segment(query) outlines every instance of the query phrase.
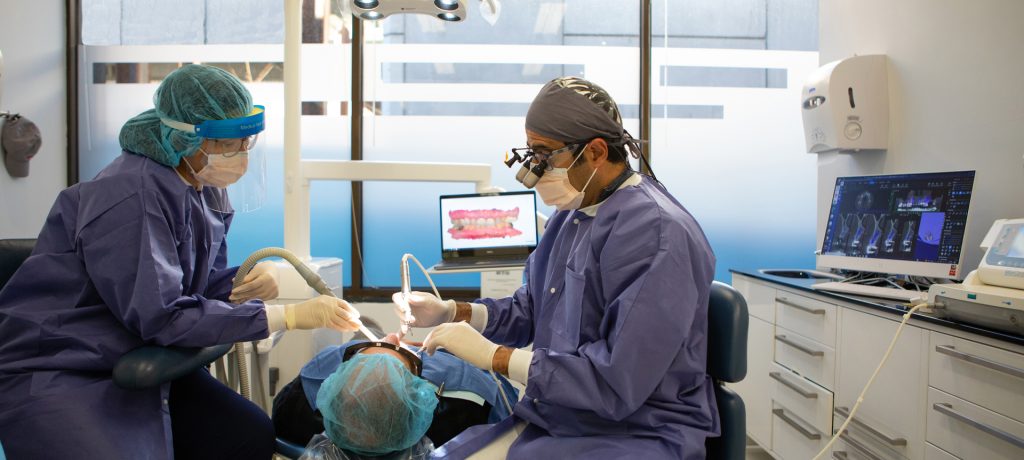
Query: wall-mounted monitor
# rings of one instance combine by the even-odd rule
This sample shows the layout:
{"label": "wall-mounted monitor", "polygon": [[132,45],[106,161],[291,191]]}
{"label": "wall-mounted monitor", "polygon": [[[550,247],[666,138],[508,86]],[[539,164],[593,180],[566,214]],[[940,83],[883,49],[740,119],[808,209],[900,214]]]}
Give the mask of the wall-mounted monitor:
{"label": "wall-mounted monitor", "polygon": [[958,279],[962,277],[962,258],[975,175],[974,171],[846,177],[837,179],[821,249],[816,262],[822,267],[880,273]]}

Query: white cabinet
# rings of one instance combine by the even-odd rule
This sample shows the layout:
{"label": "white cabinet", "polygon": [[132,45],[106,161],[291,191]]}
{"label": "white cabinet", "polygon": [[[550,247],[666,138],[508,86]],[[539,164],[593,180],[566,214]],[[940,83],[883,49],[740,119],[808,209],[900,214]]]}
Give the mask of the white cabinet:
{"label": "white cabinet", "polygon": [[823,344],[830,347],[835,347],[838,307],[832,304],[782,291],[776,293],[776,324],[780,327],[793,331],[809,339]]}
{"label": "white cabinet", "polygon": [[758,284],[738,276],[733,278],[733,286],[744,296],[750,313],[748,331],[748,359],[747,374],[744,380],[730,385],[743,399],[746,409],[748,435],[766,450],[771,450],[772,435],[771,392],[773,381],[769,376],[774,344],[773,336],[774,326],[770,319],[773,315],[774,307],[775,289]]}
{"label": "white cabinet", "polygon": [[830,436],[822,432],[787,408],[779,404],[775,404],[772,411],[773,446],[772,450],[776,457],[782,459],[811,459],[823,448]]}
{"label": "white cabinet", "polygon": [[734,275],[732,285],[738,291],[742,294],[747,304],[749,314],[754,317],[759,318],[771,324],[775,323],[775,305],[776,289],[765,284],[739,275]]}
{"label": "white cabinet", "polygon": [[[919,320],[905,326],[889,359],[876,378],[848,429],[829,454],[835,460],[881,459],[885,460],[1024,459],[1024,347]],[[734,275],[732,284],[745,298],[749,306],[748,373],[745,380],[732,386],[746,402],[748,435],[777,460],[806,460],[818,454],[847,415],[887,349],[903,317],[889,311],[872,309],[861,303],[819,295],[785,283],[763,281],[754,276]]]}
{"label": "white cabinet", "polygon": [[770,449],[772,437],[771,428],[771,399],[772,381],[769,376],[773,343],[772,336],[773,327],[770,323],[755,317],[750,317],[748,332],[748,362],[747,375],[745,379],[731,386],[742,398],[746,407],[748,435],[766,449]]}
{"label": "white cabinet", "polygon": [[929,383],[933,387],[1019,421],[1024,421],[1024,356],[997,348],[935,332],[932,332],[929,350]]}
{"label": "white cabinet", "polygon": [[925,460],[959,460],[955,456],[931,444],[927,444],[925,454]]}
{"label": "white cabinet", "polygon": [[831,433],[832,428],[833,396],[832,392],[805,379],[777,363],[773,363],[769,376],[773,381],[773,386],[771,390],[772,399],[776,407],[783,407],[818,430],[823,433]]}
{"label": "white cabinet", "polygon": [[1024,392],[1024,356],[1009,351],[932,331],[929,346],[929,383],[927,409],[927,439],[930,444],[957,457],[965,459],[1024,459],[1024,402],[1021,397]]}
{"label": "white cabinet", "polygon": [[774,338],[776,342],[775,355],[775,361],[816,383],[830,389],[834,388],[835,376],[835,349],[809,339],[793,331],[777,326],[775,332]]}
{"label": "white cabinet", "polygon": [[931,387],[928,395],[927,438],[929,442],[957,457],[967,460],[1012,460],[1024,459],[1024,424]]}
{"label": "white cabinet", "polygon": [[[888,361],[879,373],[850,425],[848,437],[883,458],[895,458],[924,459],[925,425],[920,422],[924,419],[928,372],[927,361],[928,331],[909,325],[904,328]],[[844,308],[840,313],[841,321],[838,346],[837,389],[835,400],[836,424],[842,423],[883,356],[898,328],[897,321]]]}

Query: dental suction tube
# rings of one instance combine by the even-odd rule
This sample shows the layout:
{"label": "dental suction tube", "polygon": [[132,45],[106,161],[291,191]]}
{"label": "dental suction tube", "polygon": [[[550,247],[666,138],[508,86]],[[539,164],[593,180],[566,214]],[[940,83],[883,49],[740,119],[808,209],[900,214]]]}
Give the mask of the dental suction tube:
{"label": "dental suction tube", "polygon": [[[250,255],[239,268],[233,280],[233,287],[241,285],[245,277],[257,263],[263,259],[271,257],[280,257],[290,263],[311,288],[320,294],[337,297],[330,289],[322,278],[307,266],[297,257],[285,248],[269,247],[258,250]],[[239,372],[240,393],[247,399],[251,400],[248,376],[249,372],[244,357],[243,343],[237,343],[234,348],[234,352]],[[259,394],[265,394],[262,387],[263,381],[258,359],[254,359],[255,371],[257,376],[254,380],[258,387]],[[379,341],[378,337],[365,326],[361,324],[358,330],[371,341]],[[254,341],[252,345],[252,352],[255,356],[258,342]]]}

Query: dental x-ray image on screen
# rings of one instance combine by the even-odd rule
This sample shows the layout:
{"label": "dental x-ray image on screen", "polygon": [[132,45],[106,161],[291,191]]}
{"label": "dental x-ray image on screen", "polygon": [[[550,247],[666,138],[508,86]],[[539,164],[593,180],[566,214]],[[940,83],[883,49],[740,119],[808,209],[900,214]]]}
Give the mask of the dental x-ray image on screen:
{"label": "dental x-ray image on screen", "polygon": [[[888,273],[951,277],[958,275],[971,195],[974,181],[974,171],[851,177],[838,177],[818,265],[836,268],[845,268]],[[898,262],[933,264],[932,266],[902,264]],[[879,263],[865,263],[862,259],[877,259]]]}

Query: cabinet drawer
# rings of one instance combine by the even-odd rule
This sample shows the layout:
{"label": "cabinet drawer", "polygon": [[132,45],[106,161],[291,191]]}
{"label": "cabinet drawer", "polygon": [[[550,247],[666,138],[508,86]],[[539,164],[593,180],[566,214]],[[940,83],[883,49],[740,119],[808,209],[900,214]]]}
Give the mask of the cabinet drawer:
{"label": "cabinet drawer", "polygon": [[929,385],[950,394],[1019,421],[1024,421],[1024,400],[1021,396],[1024,392],[1024,356],[1003,350],[939,333],[933,331],[931,335],[930,350]]}
{"label": "cabinet drawer", "polygon": [[[851,423],[851,436],[886,459],[905,458],[922,460],[926,428],[923,421],[927,403],[928,355],[929,332],[914,326],[905,326],[887,362],[878,373],[872,387],[866,394],[858,412]],[[857,402],[857,398],[886,352],[899,324],[895,321],[848,309],[840,311],[840,324],[838,336],[835,404],[836,423],[844,422],[850,410]]]}
{"label": "cabinet drawer", "polygon": [[833,348],[807,338],[799,334],[776,326],[775,333],[775,361],[831,391],[835,388],[834,384],[835,376],[835,352]]}
{"label": "cabinet drawer", "polygon": [[930,444],[926,444],[924,460],[960,460],[960,459],[945,451],[929,443]]}
{"label": "cabinet drawer", "polygon": [[768,377],[773,387],[771,391],[774,401],[787,408],[798,417],[807,422],[822,433],[831,433],[832,427],[833,393],[807,380],[784,367],[776,363],[772,363]]}
{"label": "cabinet drawer", "polygon": [[776,324],[811,339],[834,348],[836,340],[837,306],[806,297],[796,295],[780,290],[775,294]]}
{"label": "cabinet drawer", "polygon": [[1019,459],[1024,457],[1024,424],[933,388],[929,388],[927,424],[927,441],[955,456],[965,459]]}
{"label": "cabinet drawer", "polygon": [[773,406],[772,431],[773,437],[772,444],[775,457],[783,460],[811,459],[822,449],[829,439],[828,434],[817,430],[806,421],[801,419],[785,407],[775,402]]}
{"label": "cabinet drawer", "polygon": [[775,303],[776,289],[741,276],[733,275],[733,287],[741,293],[747,303],[749,314],[753,316],[774,324],[775,320]]}
{"label": "cabinet drawer", "polygon": [[[858,413],[840,436],[835,450],[847,451],[850,458],[857,459],[865,458],[870,460],[875,459],[885,460],[906,459],[921,459],[921,447],[916,449],[918,455],[908,455],[907,440],[895,432],[888,429],[880,429],[860,419],[860,413]],[[837,429],[845,422],[848,415],[847,408],[843,407],[836,407],[834,425]]]}

